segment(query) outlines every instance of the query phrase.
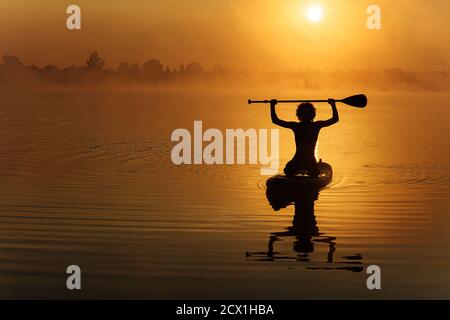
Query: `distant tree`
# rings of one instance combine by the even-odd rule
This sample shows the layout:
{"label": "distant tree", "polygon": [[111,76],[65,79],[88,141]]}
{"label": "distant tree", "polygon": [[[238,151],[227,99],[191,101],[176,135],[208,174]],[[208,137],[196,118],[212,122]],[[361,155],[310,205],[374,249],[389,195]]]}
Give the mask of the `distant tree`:
{"label": "distant tree", "polygon": [[62,83],[67,86],[70,85],[77,85],[83,84],[85,80],[84,75],[85,77],[85,71],[83,67],[78,67],[74,65],[72,65],[63,69],[62,70]]}
{"label": "distant tree", "polygon": [[100,56],[97,51],[93,51],[89,56],[87,60],[86,61],[86,69],[89,71],[101,71],[103,70],[105,66],[105,62]]}
{"label": "distant tree", "polygon": [[55,73],[59,72],[59,68],[57,66],[53,65],[47,65],[42,69],[42,73],[43,72],[48,74]]}
{"label": "distant tree", "polygon": [[187,75],[194,76],[199,76],[203,74],[204,73],[204,69],[199,63],[195,62],[192,62],[187,65],[185,71]]}
{"label": "distant tree", "polygon": [[155,59],[151,59],[149,60],[143,64],[143,69],[144,77],[149,80],[154,81],[156,81],[161,80],[164,74],[164,67],[160,62],[159,60]]}
{"label": "distant tree", "polygon": [[29,66],[26,67],[33,72],[39,72],[40,70],[41,69],[37,66],[33,64]]}
{"label": "distant tree", "polygon": [[130,64],[126,62],[122,62],[118,67],[116,71],[119,76],[125,76],[129,73],[130,65]]}
{"label": "distant tree", "polygon": [[179,69],[179,73],[184,74],[185,70],[185,66],[184,63],[181,63]]}
{"label": "distant tree", "polygon": [[110,83],[112,83],[114,79],[116,74],[115,71],[111,68],[107,68],[103,70],[102,75],[103,73],[103,78]]}
{"label": "distant tree", "polygon": [[12,55],[5,55],[4,57],[3,55],[3,60],[5,64],[5,65],[10,66],[22,67],[24,64],[16,57]]}
{"label": "distant tree", "polygon": [[61,73],[58,67],[54,65],[46,65],[44,68],[40,69],[36,69],[36,73],[40,73],[41,79],[50,83],[59,83],[61,80]]}
{"label": "distant tree", "polygon": [[228,69],[226,67],[221,64],[216,64],[212,67],[211,72],[211,74],[214,76],[223,76],[228,73]]}
{"label": "distant tree", "polygon": [[164,75],[167,79],[168,78],[171,76],[172,72],[171,68],[168,66],[167,65],[164,69]]}
{"label": "distant tree", "polygon": [[137,81],[139,81],[141,77],[142,70],[138,63],[137,62],[133,64],[132,64],[129,69],[129,76],[132,80]]}

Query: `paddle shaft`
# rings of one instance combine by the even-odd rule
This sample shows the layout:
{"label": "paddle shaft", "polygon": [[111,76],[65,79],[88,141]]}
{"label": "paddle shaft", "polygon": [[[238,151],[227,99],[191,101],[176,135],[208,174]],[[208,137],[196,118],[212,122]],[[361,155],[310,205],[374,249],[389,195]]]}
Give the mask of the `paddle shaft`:
{"label": "paddle shaft", "polygon": [[[277,103],[294,103],[311,102],[328,102],[328,98],[327,100],[277,100]],[[257,103],[270,103],[270,100],[248,100],[249,105],[250,104]],[[334,100],[337,102],[342,102],[342,100]]]}

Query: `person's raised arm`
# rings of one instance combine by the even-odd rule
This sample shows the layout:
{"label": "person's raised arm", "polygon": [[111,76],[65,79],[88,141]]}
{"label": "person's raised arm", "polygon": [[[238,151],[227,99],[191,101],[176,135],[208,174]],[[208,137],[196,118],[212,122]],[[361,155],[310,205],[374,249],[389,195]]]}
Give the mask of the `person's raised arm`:
{"label": "person's raised arm", "polygon": [[332,118],[329,119],[325,121],[318,121],[318,123],[322,126],[320,127],[325,127],[330,126],[338,122],[339,120],[339,115],[336,106],[336,102],[335,100],[330,98],[329,100],[328,98],[328,103],[331,105],[332,109]]}
{"label": "person's raised arm", "polygon": [[272,122],[277,125],[283,127],[288,128],[292,128],[295,123],[294,122],[290,122],[279,119],[276,113],[275,107],[277,103],[277,101],[276,99],[272,99],[271,101],[270,99],[271,116]]}

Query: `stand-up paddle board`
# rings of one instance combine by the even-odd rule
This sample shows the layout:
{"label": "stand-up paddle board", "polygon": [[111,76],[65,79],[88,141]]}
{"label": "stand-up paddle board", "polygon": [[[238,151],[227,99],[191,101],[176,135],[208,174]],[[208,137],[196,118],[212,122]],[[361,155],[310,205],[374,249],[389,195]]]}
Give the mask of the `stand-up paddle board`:
{"label": "stand-up paddle board", "polygon": [[320,173],[318,177],[311,177],[306,174],[300,174],[292,176],[281,175],[277,175],[272,177],[267,180],[266,184],[268,188],[277,188],[293,190],[315,190],[321,189],[327,186],[332,180],[332,176],[333,174],[331,165],[321,161],[318,162]]}

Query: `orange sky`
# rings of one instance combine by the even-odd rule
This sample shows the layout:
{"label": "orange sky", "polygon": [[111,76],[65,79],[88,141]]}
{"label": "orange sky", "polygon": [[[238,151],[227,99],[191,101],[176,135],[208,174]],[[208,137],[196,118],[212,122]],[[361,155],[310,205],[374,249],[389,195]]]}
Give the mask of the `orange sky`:
{"label": "orange sky", "polygon": [[[95,49],[106,59],[107,65],[115,67],[122,61],[142,63],[149,58],[159,58],[162,63],[177,66],[182,62],[198,61],[208,67],[216,62],[236,67],[248,67],[260,69],[307,68],[334,69],[378,69],[396,66],[415,70],[450,69],[449,0],[377,0],[373,1],[357,0],[301,0],[231,0],[129,0],[125,1],[109,0],[80,0],[76,1],[56,0],[2,0],[0,4],[0,55],[9,53],[19,56],[25,63],[43,65],[51,63],[59,65],[82,64],[89,52]],[[82,11],[82,31],[68,31],[65,25],[66,9],[69,4],[78,4]],[[366,27],[366,9],[369,4],[378,4],[382,10],[382,31],[369,31]],[[305,19],[304,6],[312,3],[320,4],[324,10],[323,20],[314,25]]]}

